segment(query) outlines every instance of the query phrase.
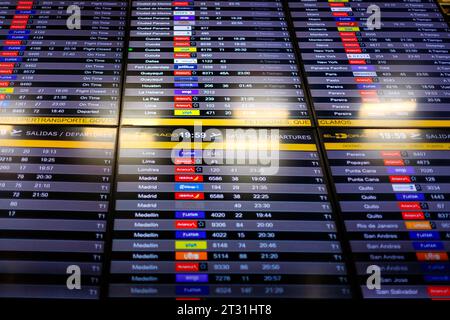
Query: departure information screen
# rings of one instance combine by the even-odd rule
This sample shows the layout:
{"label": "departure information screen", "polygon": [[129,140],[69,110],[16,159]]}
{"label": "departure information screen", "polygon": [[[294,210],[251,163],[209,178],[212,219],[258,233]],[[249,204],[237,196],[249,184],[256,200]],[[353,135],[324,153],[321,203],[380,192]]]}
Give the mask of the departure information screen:
{"label": "departure information screen", "polygon": [[[31,0],[27,1],[0,1],[0,124],[82,124],[109,125],[118,123],[121,90],[120,88],[123,57],[127,8],[127,1],[53,1]],[[71,4],[77,4],[81,14],[81,29],[68,29],[71,24],[70,14],[75,11],[69,10]]]}
{"label": "departure information screen", "polygon": [[112,251],[111,274],[109,296],[114,297],[194,297],[347,298],[351,297],[346,268],[333,212],[330,204],[321,162],[314,135],[309,131],[294,130],[216,129],[204,130],[161,128],[128,128],[121,131]]}
{"label": "departure information screen", "polygon": [[[356,264],[357,272],[360,276],[362,290],[365,298],[450,298],[449,280],[450,274],[449,254],[450,246],[450,132],[446,130],[398,130],[374,130],[351,130],[325,131],[322,135],[337,196]],[[381,290],[368,290],[366,286],[366,270],[371,264],[380,267],[382,277]]]}
{"label": "departure information screen", "polygon": [[[0,126],[0,297],[51,298],[72,298],[93,299],[99,297],[99,289],[102,270],[107,215],[108,215],[114,161],[115,129],[71,127],[57,129],[52,127]],[[68,290],[66,286],[67,268],[72,265],[76,265],[80,267],[83,278],[81,290]]]}
{"label": "departure information screen", "polygon": [[122,125],[194,125],[195,120],[202,119],[203,125],[272,126],[310,126],[311,122],[305,100],[296,59],[281,0],[260,1],[132,1],[132,10]]}
{"label": "departure information screen", "polygon": [[[408,126],[423,127],[450,126],[450,40],[449,27],[434,0],[408,1],[364,1],[360,0],[338,1],[316,0],[318,1],[290,1],[289,5],[302,58],[319,126],[403,127]],[[379,11],[380,21],[379,29],[375,24],[377,20],[368,18]]]}

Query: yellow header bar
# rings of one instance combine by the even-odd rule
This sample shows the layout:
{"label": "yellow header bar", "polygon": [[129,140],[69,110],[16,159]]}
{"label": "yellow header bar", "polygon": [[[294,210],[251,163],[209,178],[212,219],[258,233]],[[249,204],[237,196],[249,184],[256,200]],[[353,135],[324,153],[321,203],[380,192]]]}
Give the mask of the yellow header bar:
{"label": "yellow header bar", "polygon": [[[175,142],[153,141],[146,141],[124,140],[122,136],[121,143],[121,148],[130,149],[191,149],[189,150],[197,149],[208,150],[221,149],[226,150],[232,148],[236,149],[255,150],[274,150],[275,148],[268,143],[262,143],[259,146],[253,142],[240,143],[227,145],[227,143],[219,142],[200,142],[196,143],[192,142]],[[281,151],[317,151],[316,145],[312,144],[277,144],[277,149]]]}
{"label": "yellow header bar", "polygon": [[50,140],[22,140],[4,139],[0,139],[0,147],[15,147],[46,148],[69,148],[73,149],[77,148],[84,149],[114,149],[115,145],[111,142],[82,141],[72,141]]}
{"label": "yellow header bar", "polygon": [[394,142],[388,143],[379,142],[375,143],[325,143],[325,149],[328,150],[450,150],[450,143],[432,143],[434,142],[427,143],[412,143]]}
{"label": "yellow header bar", "polygon": [[117,118],[94,118],[72,117],[32,117],[28,116],[20,117],[5,117],[1,116],[0,119],[0,124],[35,124],[58,125],[64,124],[69,125],[117,125]]}
{"label": "yellow header bar", "polygon": [[311,121],[307,119],[197,119],[159,119],[127,118],[122,118],[122,125],[149,126],[192,126],[200,124],[206,126],[256,126],[277,127],[281,126],[292,127],[311,127]]}
{"label": "yellow header bar", "polygon": [[318,119],[319,126],[330,127],[384,127],[388,128],[411,127],[450,127],[450,120],[388,120],[390,119],[382,120],[373,120],[367,119],[361,120],[339,119]]}

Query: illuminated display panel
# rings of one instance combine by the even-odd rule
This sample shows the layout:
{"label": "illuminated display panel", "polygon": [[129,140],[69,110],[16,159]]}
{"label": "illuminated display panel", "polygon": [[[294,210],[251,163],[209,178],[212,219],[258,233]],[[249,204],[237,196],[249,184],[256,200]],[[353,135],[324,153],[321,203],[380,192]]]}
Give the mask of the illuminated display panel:
{"label": "illuminated display panel", "polygon": [[[322,135],[335,188],[346,229],[346,236],[350,242],[362,290],[365,298],[385,298],[446,299],[450,298],[450,289],[449,285],[450,265],[448,259],[450,248],[450,134],[449,130],[392,129],[340,130],[334,131],[324,131]],[[369,290],[366,285],[366,269],[371,265],[379,266],[381,273],[381,288],[377,290]]]}
{"label": "illuminated display panel", "polygon": [[125,92],[122,119],[122,125],[194,125],[195,121],[201,119],[203,125],[226,126],[310,126],[311,122],[305,100],[296,59],[281,0],[265,1],[151,1],[133,1]]}
{"label": "illuminated display panel", "polygon": [[[307,77],[316,115],[320,126],[400,127],[437,127],[450,125],[450,112],[449,83],[450,79],[449,52],[450,30],[436,3],[432,0],[408,1],[378,1],[374,2],[358,0],[340,1],[317,0],[319,1],[290,1],[289,5],[302,58]],[[370,4],[378,6],[381,16],[381,29],[369,30],[366,23],[370,14],[366,12]]]}
{"label": "illuminated display panel", "polygon": [[112,248],[109,297],[138,297],[217,298],[221,297],[276,298],[351,298],[346,269],[337,228],[329,199],[321,161],[312,132],[300,130],[248,130],[215,129],[207,130],[165,128],[123,128],[121,132],[117,179],[116,206]]}
{"label": "illuminated display panel", "polygon": [[[0,124],[30,124],[113,125],[118,123],[120,100],[123,56],[127,9],[127,1],[49,1],[32,0],[28,1],[2,1],[0,7],[0,84]],[[81,16],[81,30],[69,29],[67,22],[72,23],[71,15],[66,9],[73,4],[79,5]]]}
{"label": "illuminated display panel", "polygon": [[[41,298],[94,299],[99,298],[105,241],[106,223],[109,207],[113,171],[115,139],[116,129],[72,127],[63,128],[27,126],[0,126],[0,298]],[[81,281],[82,285],[80,290],[69,290],[66,284],[68,266],[77,265],[81,270]]]}

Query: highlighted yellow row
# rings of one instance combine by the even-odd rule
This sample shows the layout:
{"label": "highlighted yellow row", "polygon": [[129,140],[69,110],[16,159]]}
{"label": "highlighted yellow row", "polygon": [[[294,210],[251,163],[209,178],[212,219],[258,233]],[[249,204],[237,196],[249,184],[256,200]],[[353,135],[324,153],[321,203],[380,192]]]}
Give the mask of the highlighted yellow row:
{"label": "highlighted yellow row", "polygon": [[114,149],[115,145],[111,142],[85,141],[72,141],[50,140],[24,140],[4,139],[0,139],[0,147],[27,147],[34,148],[32,147],[53,148],[69,148],[92,149]]}
{"label": "highlighted yellow row", "polygon": [[325,143],[325,149],[328,150],[450,150],[450,143],[400,143],[396,142],[390,143],[380,143]]}
{"label": "highlighted yellow row", "polygon": [[14,117],[2,116],[0,119],[0,124],[46,124],[51,125],[55,124],[57,125],[61,124],[74,125],[117,125],[118,122],[116,118],[97,118],[75,117],[31,117],[27,116],[23,117]]}

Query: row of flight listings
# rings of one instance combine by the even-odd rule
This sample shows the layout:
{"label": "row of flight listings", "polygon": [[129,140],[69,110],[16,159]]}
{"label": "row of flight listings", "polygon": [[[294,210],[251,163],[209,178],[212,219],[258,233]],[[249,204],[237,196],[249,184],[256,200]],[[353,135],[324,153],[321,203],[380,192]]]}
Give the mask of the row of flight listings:
{"label": "row of flight listings", "polygon": [[[449,129],[350,129],[320,130],[319,134],[297,127],[311,127],[310,100],[319,126],[343,126],[446,127],[450,122],[448,87],[449,76],[448,25],[434,0],[377,2],[381,15],[381,29],[366,28],[368,1],[124,1],[76,1],[81,10],[81,30],[67,29],[67,9],[74,1],[3,1],[0,8],[0,124],[0,297],[21,298],[177,297],[182,298],[228,297],[343,298],[410,298],[445,299],[450,297],[448,180],[449,176]],[[375,265],[381,273],[381,288],[367,288],[367,268]],[[40,127],[35,124],[96,125],[117,126],[122,105],[120,137],[112,127]],[[68,270],[79,270],[81,288],[67,287]],[[193,128],[200,122],[205,128]]]}
{"label": "row of flight listings", "polygon": [[245,126],[296,127],[311,126],[313,113],[318,126],[381,127],[450,127],[449,67],[449,24],[434,0],[379,1],[372,5],[363,0],[273,1],[101,1],[77,1],[80,18],[80,29],[73,29],[70,1],[11,0],[0,3],[0,124],[135,125],[194,125],[197,120],[208,126]]}
{"label": "row of flight listings", "polygon": [[114,298],[242,298],[350,298],[362,295],[366,298],[449,299],[450,203],[450,131],[445,129],[321,129],[318,134],[308,129],[137,127],[109,128],[0,125],[0,296],[16,298],[66,298],[97,299],[102,293]]}

